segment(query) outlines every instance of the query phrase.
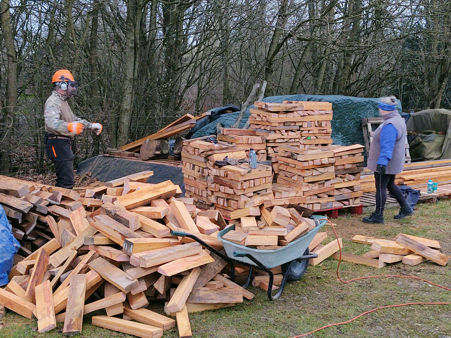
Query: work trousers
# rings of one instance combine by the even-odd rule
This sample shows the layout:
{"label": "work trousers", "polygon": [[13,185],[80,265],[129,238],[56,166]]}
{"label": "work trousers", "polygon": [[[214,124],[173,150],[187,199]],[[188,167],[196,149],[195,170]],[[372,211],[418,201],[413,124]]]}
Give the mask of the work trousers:
{"label": "work trousers", "polygon": [[51,137],[46,136],[45,140],[46,150],[47,155],[54,164],[57,178],[56,182],[56,186],[71,189],[74,185],[74,174],[73,163],[75,157],[72,150],[72,142],[74,141],[69,138],[65,139],[61,138],[56,139]]}
{"label": "work trousers", "polygon": [[380,174],[376,171],[374,174],[375,179],[376,191],[376,213],[382,215],[384,211],[387,195],[386,193],[387,189],[394,198],[395,198],[402,208],[408,208],[408,205],[399,187],[395,183],[395,175],[385,174]]}

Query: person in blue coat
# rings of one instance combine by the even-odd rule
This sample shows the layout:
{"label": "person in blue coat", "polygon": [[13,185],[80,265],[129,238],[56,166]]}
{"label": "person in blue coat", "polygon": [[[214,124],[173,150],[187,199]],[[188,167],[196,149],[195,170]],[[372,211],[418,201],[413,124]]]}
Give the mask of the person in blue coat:
{"label": "person in blue coat", "polygon": [[405,159],[405,151],[406,127],[405,120],[401,117],[396,108],[397,100],[394,96],[380,98],[378,103],[379,113],[383,118],[383,123],[375,130],[371,144],[367,163],[367,167],[374,172],[376,191],[376,209],[370,216],[363,218],[363,222],[368,223],[384,223],[384,219],[383,215],[386,199],[386,190],[388,189],[391,195],[394,196],[401,207],[399,214],[395,216],[395,219],[403,218],[412,214],[414,210],[409,206],[400,189],[395,183],[395,176],[403,170]]}

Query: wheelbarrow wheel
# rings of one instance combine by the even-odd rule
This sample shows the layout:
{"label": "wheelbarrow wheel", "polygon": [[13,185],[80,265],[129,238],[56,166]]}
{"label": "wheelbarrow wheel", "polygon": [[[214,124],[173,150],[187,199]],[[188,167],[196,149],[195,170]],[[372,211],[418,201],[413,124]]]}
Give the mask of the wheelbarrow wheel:
{"label": "wheelbarrow wheel", "polygon": [[[296,281],[302,278],[302,277],[307,269],[309,263],[309,259],[296,259],[294,260],[289,262],[282,265],[282,270],[284,275],[287,275],[286,278],[287,281]],[[309,255],[309,249],[307,248],[303,255],[304,256]]]}

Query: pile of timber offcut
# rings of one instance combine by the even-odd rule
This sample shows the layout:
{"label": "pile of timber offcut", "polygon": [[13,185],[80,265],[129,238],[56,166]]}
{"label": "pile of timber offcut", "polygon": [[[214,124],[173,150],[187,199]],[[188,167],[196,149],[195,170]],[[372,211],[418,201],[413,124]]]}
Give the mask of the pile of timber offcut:
{"label": "pile of timber offcut", "polygon": [[184,180],[187,197],[192,197],[197,201],[201,201],[208,206],[214,203],[211,197],[211,191],[207,188],[212,182],[211,178],[209,181],[210,171],[216,160],[223,160],[226,156],[230,159],[240,160],[246,157],[245,151],[239,148],[195,139],[196,140],[185,140],[183,144],[182,153],[182,171],[184,175]]}
{"label": "pile of timber offcut", "polygon": [[212,181],[208,186],[210,192],[211,200],[219,211],[226,217],[232,219],[251,215],[255,216],[260,214],[258,206],[262,205],[265,201],[270,201],[274,198],[271,189],[272,185],[273,175],[271,166],[261,164],[257,164],[256,169],[251,169],[248,163],[233,165],[228,165],[210,169],[210,177]]}
{"label": "pile of timber offcut", "polygon": [[[47,223],[55,237],[25,257],[17,257],[18,262],[11,271],[10,281],[4,289],[0,289],[0,304],[28,318],[36,317],[38,321],[38,332],[45,332],[55,328],[57,322],[64,322],[63,333],[78,333],[82,331],[83,315],[105,308],[106,315],[93,316],[92,321],[94,325],[125,333],[141,336],[161,336],[163,331],[172,328],[177,323],[180,336],[191,336],[188,313],[230,306],[243,302],[243,298],[252,299],[253,294],[227,279],[221,272],[227,263],[202,249],[199,244],[190,239],[171,236],[170,229],[192,233],[220,251],[222,246],[215,233],[226,225],[216,210],[200,212],[192,203],[193,199],[177,198],[181,190],[169,180],[155,185],[139,182],[126,178],[108,182],[103,186],[89,188],[77,195],[71,190],[71,202],[50,206],[48,212],[53,214],[53,222]],[[8,194],[25,194],[25,196],[14,196],[14,204],[6,196],[1,203],[25,213],[36,207],[25,199],[28,194],[18,184],[16,189],[7,188]],[[167,301],[164,308],[167,314],[175,315],[176,321],[146,308],[151,300]],[[9,185],[17,180],[5,178]],[[91,203],[89,208],[82,207],[85,202]],[[77,202],[79,207],[73,210],[73,202]],[[69,199],[69,194],[65,190],[65,199]],[[36,193],[44,191],[42,186]],[[123,318],[114,317],[123,314]]]}
{"label": "pile of timber offcut", "polygon": [[[276,158],[279,164],[279,172],[277,178],[277,184],[280,186],[285,186],[292,190],[296,190],[296,196],[304,197],[300,205],[311,210],[318,210],[331,208],[335,200],[334,193],[333,179],[335,178],[335,171],[334,167],[335,161],[334,153],[330,150],[312,150],[308,151],[302,150],[297,147],[285,146],[280,146],[280,153]],[[273,187],[274,191],[278,191],[277,187]]]}
{"label": "pile of timber offcut", "polygon": [[357,145],[345,146],[341,146],[331,145],[330,148],[333,151],[335,159],[335,177],[333,185],[335,189],[334,194],[335,200],[334,207],[340,207],[357,205],[361,204],[360,198],[363,194],[360,184],[360,175],[364,168],[364,158],[362,153],[364,149],[363,145],[355,144]]}
{"label": "pile of timber offcut", "polygon": [[251,114],[249,120],[251,129],[259,130],[257,135],[265,136],[267,143],[267,147],[268,157],[274,158],[279,151],[281,145],[289,145],[297,147],[303,150],[312,149],[320,149],[332,144],[331,136],[332,104],[328,102],[290,101],[285,101],[281,103],[254,102],[255,109],[250,110]]}
{"label": "pile of timber offcut", "polygon": [[246,151],[246,158],[249,159],[249,152],[252,148],[256,153],[257,157],[257,161],[267,161],[266,141],[265,137],[261,136],[257,136],[256,130],[248,129],[226,128],[222,128],[217,136],[217,140],[229,143],[237,147],[238,149],[242,149]]}
{"label": "pile of timber offcut", "polygon": [[[343,261],[366,265],[378,268],[394,263],[401,262],[407,265],[417,265],[426,260],[428,260],[440,265],[445,266],[448,260],[448,256],[440,251],[441,247],[439,241],[406,234],[399,234],[392,240],[372,237],[368,236],[356,235],[352,238],[352,242],[370,245],[372,249],[361,256],[342,252],[341,258]],[[340,255],[336,254],[333,256],[338,259]]]}

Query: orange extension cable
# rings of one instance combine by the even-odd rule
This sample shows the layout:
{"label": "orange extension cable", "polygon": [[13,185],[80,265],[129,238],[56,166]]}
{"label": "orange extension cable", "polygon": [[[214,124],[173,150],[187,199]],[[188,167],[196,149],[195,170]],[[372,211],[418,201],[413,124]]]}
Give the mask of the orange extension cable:
{"label": "orange extension cable", "polygon": [[[447,291],[451,291],[451,288],[437,284],[425,279],[416,276],[408,275],[380,275],[366,276],[355,278],[348,280],[344,280],[340,277],[339,270],[340,265],[342,260],[342,249],[338,240],[338,236],[335,228],[335,224],[328,220],[328,224],[332,227],[334,234],[337,239],[338,244],[339,248],[339,258],[337,267],[336,272],[337,277],[340,282],[344,284],[348,284],[356,281],[375,278],[401,278],[418,280],[443,289]],[[335,326],[339,326],[351,323],[352,322],[361,317],[377,311],[383,309],[419,305],[449,305],[451,302],[412,302],[410,303],[394,304],[390,305],[380,306],[364,312],[346,321],[329,324],[305,333],[292,337],[294,338],[303,337],[317,332],[324,329]]]}

